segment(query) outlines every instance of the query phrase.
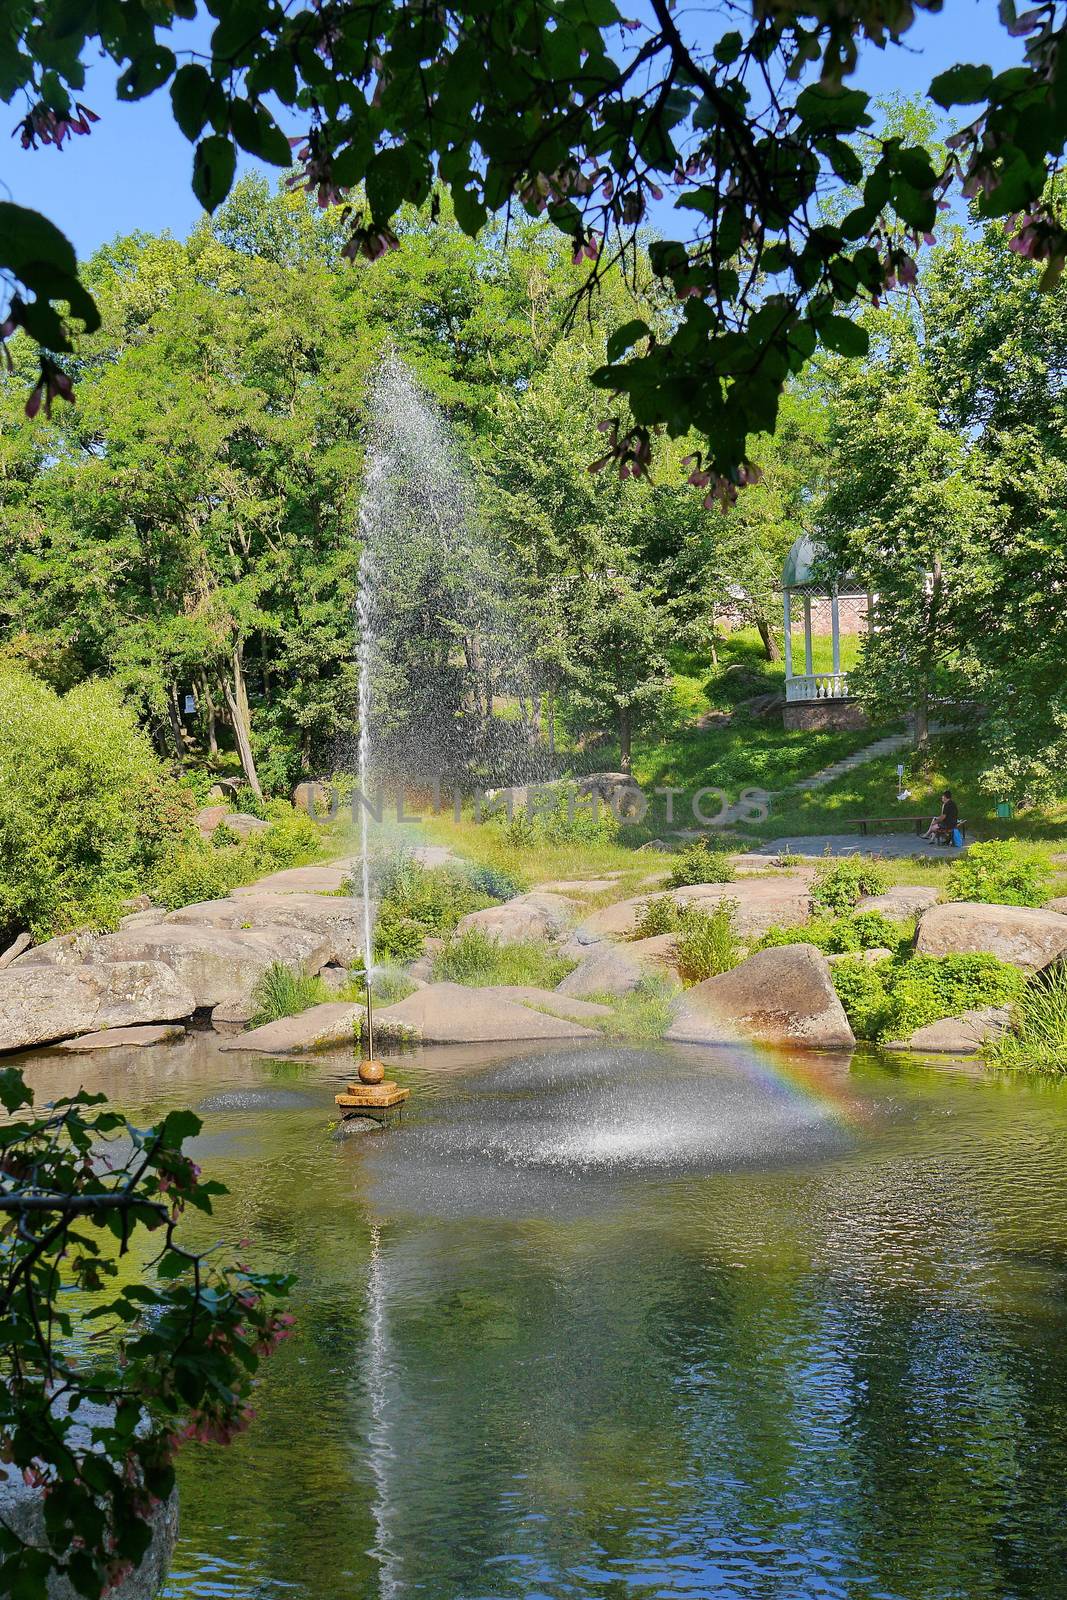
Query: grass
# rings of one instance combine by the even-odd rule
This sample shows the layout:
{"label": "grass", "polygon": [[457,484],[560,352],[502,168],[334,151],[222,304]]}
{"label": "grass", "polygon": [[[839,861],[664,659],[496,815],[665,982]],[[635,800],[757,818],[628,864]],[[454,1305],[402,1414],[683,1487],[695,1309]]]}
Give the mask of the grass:
{"label": "grass", "polygon": [[253,989],[251,1026],[256,1027],[284,1018],[298,1015],[312,1007],[335,997],[319,977],[306,975],[277,962],[267,968]]}
{"label": "grass", "polygon": [[[394,968],[375,968],[371,984],[371,991],[375,1004],[385,1007],[398,1002],[416,991],[417,985],[403,972]],[[363,971],[357,970],[352,972],[350,980],[337,994],[336,999],[362,1004],[366,1004],[366,985]]]}
{"label": "grass", "polygon": [[1040,1071],[1061,1075],[1067,1072],[1067,972],[1061,965],[1032,979],[1014,1004],[1011,1031],[986,1045],[982,1053],[988,1065],[1005,1069]]}
{"label": "grass", "polygon": [[674,986],[652,975],[641,980],[636,988],[621,995],[609,994],[592,994],[586,998],[611,1007],[612,1017],[592,1019],[590,1025],[611,1037],[644,1040],[660,1039],[670,1025],[677,1007],[678,991]]}
{"label": "grass", "polygon": [[724,900],[711,910],[693,906],[686,907],[681,914],[675,948],[677,968],[683,983],[688,986],[730,970],[740,958],[733,921],[736,902]]}
{"label": "grass", "polygon": [[471,928],[448,940],[435,959],[433,969],[433,980],[451,982],[473,987],[494,986],[523,986],[554,989],[576,965],[538,941],[496,942],[478,928]]}

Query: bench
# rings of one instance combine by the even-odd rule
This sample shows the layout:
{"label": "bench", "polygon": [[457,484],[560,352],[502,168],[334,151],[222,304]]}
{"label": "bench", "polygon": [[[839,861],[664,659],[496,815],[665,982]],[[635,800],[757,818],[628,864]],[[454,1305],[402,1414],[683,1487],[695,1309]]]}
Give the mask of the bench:
{"label": "bench", "polygon": [[903,824],[912,824],[917,835],[921,835],[929,825],[930,816],[903,816],[899,815],[894,817],[872,818],[867,817],[848,819],[848,825],[857,829],[863,835],[867,835],[868,831],[883,826],[897,829]]}
{"label": "bench", "polygon": [[[913,824],[916,835],[921,837],[927,830],[931,820],[928,815],[918,816],[898,816],[894,817],[872,818],[867,817],[848,819],[848,826],[857,828],[861,835],[866,836],[870,830],[883,826],[896,828],[903,824]],[[956,825],[966,843],[966,822],[961,818]]]}

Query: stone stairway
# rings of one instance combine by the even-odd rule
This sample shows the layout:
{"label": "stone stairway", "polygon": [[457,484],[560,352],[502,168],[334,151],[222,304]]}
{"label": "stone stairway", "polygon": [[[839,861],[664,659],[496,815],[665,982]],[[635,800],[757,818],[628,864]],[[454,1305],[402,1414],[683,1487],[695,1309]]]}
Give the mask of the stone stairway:
{"label": "stone stairway", "polygon": [[821,788],[854,769],[880,757],[896,753],[911,746],[913,737],[907,732],[884,737],[837,761],[818,772],[790,786],[781,793],[807,792]]}

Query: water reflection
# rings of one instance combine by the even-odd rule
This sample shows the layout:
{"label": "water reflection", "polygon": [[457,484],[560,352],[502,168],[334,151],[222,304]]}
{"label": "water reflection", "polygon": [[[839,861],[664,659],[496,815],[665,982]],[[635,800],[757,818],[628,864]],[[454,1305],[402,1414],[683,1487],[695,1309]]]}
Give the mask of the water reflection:
{"label": "water reflection", "polygon": [[[420,1053],[400,1067],[417,1092],[402,1135],[336,1144],[326,1134],[332,1095],[351,1064],[344,1057],[297,1066],[222,1055],[199,1043],[91,1069],[132,1114],[201,1101],[211,1165],[233,1188],[224,1225],[299,1273],[300,1336],[270,1364],[256,1427],[228,1453],[194,1449],[182,1460],[183,1534],[167,1596],[361,1598],[738,1596],[747,1599],[1052,1596],[1067,1592],[1065,1314],[1067,1094],[963,1073],[937,1074],[895,1058],[792,1062],[695,1051],[621,1052]],[[32,1075],[62,1093],[88,1066],[39,1057]]]}

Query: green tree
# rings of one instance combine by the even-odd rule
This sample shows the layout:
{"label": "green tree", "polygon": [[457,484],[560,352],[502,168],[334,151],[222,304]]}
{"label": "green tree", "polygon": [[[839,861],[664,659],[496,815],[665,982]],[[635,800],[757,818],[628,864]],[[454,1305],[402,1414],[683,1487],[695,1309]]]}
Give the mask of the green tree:
{"label": "green tree", "polygon": [[[463,232],[473,236],[511,208],[549,217],[589,267],[592,292],[609,262],[626,257],[651,203],[669,186],[676,190],[677,237],[655,242],[650,262],[675,315],[662,336],[641,316],[619,331],[593,381],[627,397],[630,410],[611,438],[619,469],[644,471],[655,426],[680,439],[694,429],[707,440],[711,498],[731,495],[744,474],[748,438],[773,430],[781,390],[817,348],[862,355],[867,337],[848,313],[914,272],[914,252],[935,221],[937,195],[957,182],[987,217],[1015,217],[1021,249],[1046,263],[1053,283],[1067,258],[1067,232],[1044,187],[1067,138],[1067,106],[1057,88],[1067,22],[1057,0],[1017,15],[1014,0],[1000,7],[1005,26],[1025,40],[1023,64],[1000,73],[960,62],[929,86],[938,105],[974,107],[942,166],[905,131],[881,138],[866,169],[850,137],[874,126],[867,93],[850,85],[863,44],[901,43],[918,13],[940,10],[940,0],[767,1],[710,36],[666,0],[651,0],[647,22],[629,23],[612,0],[517,0],[505,7],[386,4],[280,7],[271,0],[233,0],[218,18],[207,58],[178,62],[169,29],[203,11],[197,0],[182,0],[160,13],[146,0],[120,0],[104,12],[43,0],[8,6],[2,21],[0,96],[29,103],[19,129],[27,147],[89,134],[96,115],[81,101],[87,56],[101,48],[120,66],[119,97],[133,101],[168,88],[177,124],[194,144],[192,187],[207,209],[218,208],[234,181],[237,146],[284,168],[290,161],[289,131],[298,133],[300,180],[323,206],[348,200],[343,254],[375,260],[397,247],[396,217],[405,202],[419,207],[447,192]],[[71,395],[71,376],[56,359],[73,348],[73,322],[92,330],[100,318],[63,234],[39,213],[6,201],[0,214],[0,265],[13,284],[5,331],[21,328],[45,351],[30,410]],[[859,191],[858,203],[836,219],[817,203],[834,184]]]}

